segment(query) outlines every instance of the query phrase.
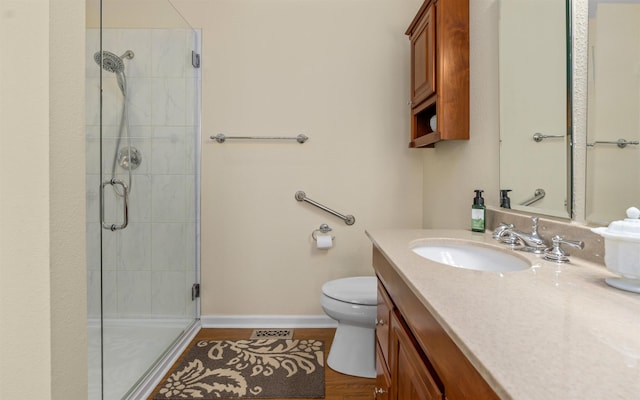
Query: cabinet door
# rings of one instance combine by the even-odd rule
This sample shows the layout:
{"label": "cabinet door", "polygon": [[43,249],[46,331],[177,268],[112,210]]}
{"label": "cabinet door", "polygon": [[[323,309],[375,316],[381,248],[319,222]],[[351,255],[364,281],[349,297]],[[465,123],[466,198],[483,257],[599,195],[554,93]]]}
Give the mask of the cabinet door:
{"label": "cabinet door", "polygon": [[390,375],[383,357],[381,351],[379,344],[376,344],[376,382],[374,392],[374,400],[390,400],[391,382]]}
{"label": "cabinet door", "polygon": [[[441,140],[469,140],[469,0],[425,0],[405,33],[409,36],[411,53],[411,136],[410,147],[432,147]],[[437,115],[437,119],[432,125],[431,118]]]}
{"label": "cabinet door", "polygon": [[393,356],[392,367],[392,378],[394,394],[393,400],[443,400],[443,391],[430,370],[427,366],[428,361],[424,359],[419,350],[417,344],[408,333],[406,327],[394,313],[392,320],[391,332],[392,352]]}
{"label": "cabinet door", "polygon": [[411,49],[411,60],[412,74],[411,83],[412,105],[416,106],[436,91],[435,66],[435,6],[431,5],[426,11],[422,18],[417,25],[415,31],[412,32],[410,37]]}
{"label": "cabinet door", "polygon": [[390,316],[391,311],[393,308],[393,304],[387,294],[386,291],[380,282],[378,282],[377,306],[376,327],[376,337],[378,341],[383,359],[384,362],[388,364],[389,360],[389,356],[388,352],[389,346]]}

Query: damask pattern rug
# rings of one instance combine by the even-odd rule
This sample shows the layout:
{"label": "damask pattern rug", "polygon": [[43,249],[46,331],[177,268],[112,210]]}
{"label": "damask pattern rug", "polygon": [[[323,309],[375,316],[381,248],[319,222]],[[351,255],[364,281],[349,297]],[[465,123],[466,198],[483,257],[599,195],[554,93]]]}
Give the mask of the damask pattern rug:
{"label": "damask pattern rug", "polygon": [[205,340],[196,342],[188,352],[182,362],[176,366],[169,377],[160,385],[161,389],[152,399],[156,400],[201,399],[221,399],[240,398],[253,399],[276,398],[325,398],[324,361],[324,342],[315,340],[269,339],[256,340],[214,341]]}

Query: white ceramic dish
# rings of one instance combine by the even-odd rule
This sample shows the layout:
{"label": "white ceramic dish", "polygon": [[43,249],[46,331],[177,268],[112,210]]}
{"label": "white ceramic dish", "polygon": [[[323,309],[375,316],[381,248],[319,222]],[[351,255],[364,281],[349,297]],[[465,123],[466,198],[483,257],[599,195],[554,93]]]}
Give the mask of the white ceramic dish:
{"label": "white ceramic dish", "polygon": [[620,278],[608,278],[604,281],[611,286],[616,288],[633,292],[640,293],[640,210],[634,207],[627,209],[627,218],[622,221],[614,221],[607,227],[594,228],[591,230],[605,238],[605,264],[609,270],[620,276]]}

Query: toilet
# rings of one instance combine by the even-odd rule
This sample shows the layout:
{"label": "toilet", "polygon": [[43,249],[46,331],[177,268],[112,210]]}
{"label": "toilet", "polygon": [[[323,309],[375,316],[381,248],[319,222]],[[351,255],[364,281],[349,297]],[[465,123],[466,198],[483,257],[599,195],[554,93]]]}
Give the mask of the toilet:
{"label": "toilet", "polygon": [[321,305],[327,315],[339,323],[332,343],[327,361],[327,365],[332,369],[341,373],[354,376],[370,378],[376,378],[375,357],[375,323],[377,311],[377,278],[373,276],[345,278],[329,281],[322,286]]}

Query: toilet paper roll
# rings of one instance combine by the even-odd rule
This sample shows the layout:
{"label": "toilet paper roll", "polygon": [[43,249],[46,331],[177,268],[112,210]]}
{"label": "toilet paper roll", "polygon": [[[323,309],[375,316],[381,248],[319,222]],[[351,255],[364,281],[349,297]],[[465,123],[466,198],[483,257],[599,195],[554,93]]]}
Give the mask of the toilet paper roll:
{"label": "toilet paper roll", "polygon": [[331,248],[333,244],[333,240],[332,236],[328,235],[318,235],[316,238],[317,248],[320,249],[329,249]]}

